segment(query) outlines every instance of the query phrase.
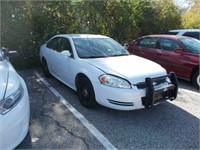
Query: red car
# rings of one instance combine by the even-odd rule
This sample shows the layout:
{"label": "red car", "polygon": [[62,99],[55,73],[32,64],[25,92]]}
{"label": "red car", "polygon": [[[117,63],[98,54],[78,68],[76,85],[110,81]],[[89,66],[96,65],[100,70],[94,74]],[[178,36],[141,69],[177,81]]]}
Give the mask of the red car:
{"label": "red car", "polygon": [[128,44],[128,48],[129,52],[136,55],[149,59],[156,62],[162,66],[168,71],[166,72],[171,72],[171,71],[175,72],[178,77],[185,79],[192,82],[198,89],[200,86],[199,63],[200,65],[200,41],[196,39],[188,37],[171,35],[150,35],[148,36],[144,36],[137,39]]}

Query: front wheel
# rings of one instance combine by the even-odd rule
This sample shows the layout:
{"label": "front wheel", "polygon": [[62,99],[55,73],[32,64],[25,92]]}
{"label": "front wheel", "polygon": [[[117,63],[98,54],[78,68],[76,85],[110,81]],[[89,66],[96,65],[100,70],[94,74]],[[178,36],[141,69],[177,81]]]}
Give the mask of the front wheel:
{"label": "front wheel", "polygon": [[200,85],[200,78],[199,71],[196,71],[193,76],[192,78],[192,82],[195,87],[199,89]]}
{"label": "front wheel", "polygon": [[87,78],[83,77],[82,77],[78,80],[78,84],[77,89],[79,99],[81,104],[86,107],[89,108],[95,108],[97,105],[97,103],[95,99],[95,96],[93,87],[91,83]]}

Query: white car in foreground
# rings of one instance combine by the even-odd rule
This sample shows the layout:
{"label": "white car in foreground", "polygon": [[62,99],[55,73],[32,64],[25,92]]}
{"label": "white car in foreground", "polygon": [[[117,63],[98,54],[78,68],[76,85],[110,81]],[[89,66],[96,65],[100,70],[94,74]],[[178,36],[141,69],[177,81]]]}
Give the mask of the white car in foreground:
{"label": "white car in foreground", "polygon": [[27,88],[23,79],[18,75],[5,55],[5,54],[0,48],[0,149],[3,150],[9,150],[13,149],[18,145],[20,144],[27,134],[29,126],[30,111],[29,106],[29,99],[28,95]]}
{"label": "white car in foreground", "polygon": [[44,73],[48,78],[52,75],[77,92],[80,101],[83,106],[91,108],[96,106],[97,103],[110,108],[121,110],[132,110],[151,107],[159,103],[164,100],[173,100],[177,97],[178,87],[176,76],[174,73],[167,75],[166,70],[159,65],[153,62],[143,58],[129,54],[129,52],[117,42],[107,36],[82,34],[76,34],[74,35],[66,34],[64,35],[57,35],[53,37],[45,44],[40,47],[40,59],[43,66]]}

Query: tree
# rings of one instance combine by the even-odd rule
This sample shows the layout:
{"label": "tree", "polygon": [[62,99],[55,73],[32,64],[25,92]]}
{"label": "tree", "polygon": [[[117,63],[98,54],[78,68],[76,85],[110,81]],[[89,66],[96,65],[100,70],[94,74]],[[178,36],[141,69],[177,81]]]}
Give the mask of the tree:
{"label": "tree", "polygon": [[194,0],[174,0],[176,5],[180,8],[182,12],[185,12],[189,10],[194,4]]}
{"label": "tree", "polygon": [[191,9],[183,14],[182,17],[182,24],[183,28],[199,28],[200,30],[200,2],[197,0],[195,2],[195,3]]}
{"label": "tree", "polygon": [[142,35],[160,33],[164,33],[170,29],[177,28],[180,26],[180,11],[171,0],[168,1],[164,0],[110,0],[96,1],[75,0],[71,1],[1,1],[1,45],[18,51],[21,55],[20,61],[17,63],[24,67],[39,64],[39,50],[41,45],[47,41],[52,36],[56,34],[68,33],[78,33],[101,34],[109,36],[122,43],[132,40]]}
{"label": "tree", "polygon": [[160,25],[159,24],[160,32],[163,33],[167,33],[169,29],[175,29],[180,27],[181,23],[181,10],[176,6],[175,5],[173,1],[174,0],[158,0],[158,5],[156,9],[158,11],[159,17],[157,21]]}

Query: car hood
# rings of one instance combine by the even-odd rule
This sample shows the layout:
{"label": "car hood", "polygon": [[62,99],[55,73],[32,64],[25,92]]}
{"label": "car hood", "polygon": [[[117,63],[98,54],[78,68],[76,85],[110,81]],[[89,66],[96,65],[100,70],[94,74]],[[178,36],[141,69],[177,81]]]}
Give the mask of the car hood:
{"label": "car hood", "polygon": [[17,88],[18,86],[19,88],[20,81],[19,83],[19,78],[17,74],[12,66],[8,61],[4,60],[5,61],[0,61],[0,100],[1,100],[6,97],[12,94]]}
{"label": "car hood", "polygon": [[93,66],[94,66],[99,69],[108,74],[110,74],[118,76],[126,79],[133,84],[136,84],[140,82],[144,82],[146,77],[150,77],[152,78],[160,76],[166,75],[166,70],[163,68],[158,64],[149,60],[134,55],[130,55],[128,56],[124,56],[112,57],[93,59],[85,59],[86,62]]}

